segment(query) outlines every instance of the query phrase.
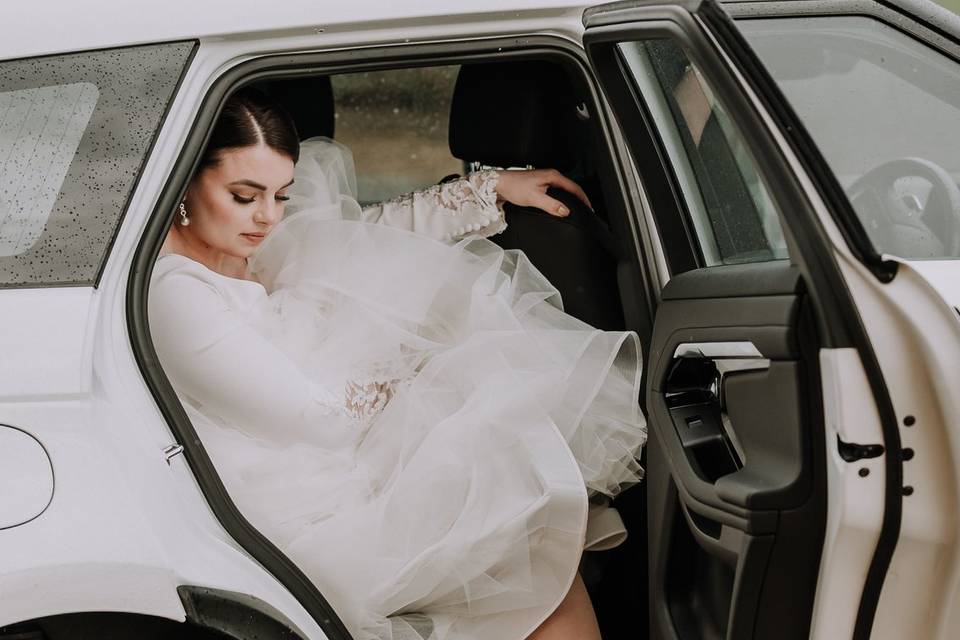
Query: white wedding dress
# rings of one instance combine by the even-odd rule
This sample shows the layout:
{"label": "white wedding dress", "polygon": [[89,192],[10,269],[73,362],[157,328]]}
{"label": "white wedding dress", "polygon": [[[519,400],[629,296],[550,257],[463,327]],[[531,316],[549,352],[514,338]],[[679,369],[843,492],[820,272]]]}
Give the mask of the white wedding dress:
{"label": "white wedding dress", "polygon": [[574,578],[582,549],[614,545],[625,535],[617,514],[602,501],[641,476],[636,460],[647,433],[638,407],[640,346],[634,333],[600,332],[562,312],[559,295],[520,252],[503,251],[484,237],[506,227],[495,193],[497,173],[483,172],[364,210],[357,204],[350,152],[323,138],[303,144],[288,213],[250,260],[250,272],[259,282],[226,277],[174,253],[158,259],[151,282],[148,313],[157,353],[231,495],[245,516],[299,565],[331,603],[356,639],[522,640],[559,604]]}

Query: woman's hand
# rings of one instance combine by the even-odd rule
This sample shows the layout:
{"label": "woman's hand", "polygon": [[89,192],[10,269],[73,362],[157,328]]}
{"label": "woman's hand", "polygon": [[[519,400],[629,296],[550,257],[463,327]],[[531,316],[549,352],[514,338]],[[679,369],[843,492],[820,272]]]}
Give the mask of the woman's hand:
{"label": "woman's hand", "polygon": [[550,169],[538,170],[513,170],[499,171],[499,178],[496,190],[501,199],[520,206],[532,206],[558,217],[566,217],[570,213],[568,208],[559,201],[545,194],[548,188],[557,187],[570,192],[592,208],[586,195],[579,185],[556,170]]}

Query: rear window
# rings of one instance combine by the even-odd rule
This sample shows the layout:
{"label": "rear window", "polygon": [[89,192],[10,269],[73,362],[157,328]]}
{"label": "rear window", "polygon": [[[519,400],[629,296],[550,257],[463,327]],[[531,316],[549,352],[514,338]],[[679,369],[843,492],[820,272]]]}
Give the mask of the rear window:
{"label": "rear window", "polygon": [[364,204],[379,202],[434,184],[447,175],[464,173],[463,163],[451,155],[448,143],[449,114],[459,66],[439,66],[420,68],[356,73],[332,76],[332,84],[336,109],[336,139],[351,149],[357,166],[359,201]]}
{"label": "rear window", "polygon": [[193,43],[173,43],[0,62],[0,278],[0,287],[28,287],[95,284],[129,197],[193,47]]}

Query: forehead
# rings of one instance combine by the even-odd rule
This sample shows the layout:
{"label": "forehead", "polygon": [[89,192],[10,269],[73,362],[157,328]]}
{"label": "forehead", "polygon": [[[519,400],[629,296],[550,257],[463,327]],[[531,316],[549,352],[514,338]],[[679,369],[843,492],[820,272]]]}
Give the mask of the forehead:
{"label": "forehead", "polygon": [[[243,179],[253,180],[270,186],[281,186],[290,181],[294,173],[294,163],[291,158],[265,145],[260,145],[228,149],[222,150],[218,155],[218,163],[209,169],[210,174],[229,181]],[[275,182],[280,184],[271,184]]]}

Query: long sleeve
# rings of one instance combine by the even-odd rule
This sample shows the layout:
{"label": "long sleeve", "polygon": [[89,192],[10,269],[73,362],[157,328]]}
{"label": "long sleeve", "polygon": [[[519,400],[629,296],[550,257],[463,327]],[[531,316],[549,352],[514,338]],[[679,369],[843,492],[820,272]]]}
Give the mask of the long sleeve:
{"label": "long sleeve", "polygon": [[[346,443],[354,436],[342,421],[328,418],[335,412],[335,398],[325,390],[312,383],[293,362],[240,317],[217,288],[192,269],[180,268],[164,273],[152,283],[149,300],[150,325],[158,356],[175,389],[204,413],[219,416],[246,435],[281,445],[303,441],[334,449]],[[240,287],[259,286],[254,283],[240,283]]]}
{"label": "long sleeve", "polygon": [[440,240],[455,241],[468,237],[486,237],[502,232],[506,227],[503,210],[497,198],[496,188],[499,175],[496,171],[473,172],[464,178],[437,185],[382,203],[364,208],[362,215],[363,221],[383,224],[408,230]]}

